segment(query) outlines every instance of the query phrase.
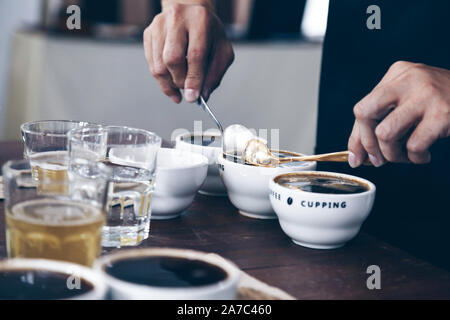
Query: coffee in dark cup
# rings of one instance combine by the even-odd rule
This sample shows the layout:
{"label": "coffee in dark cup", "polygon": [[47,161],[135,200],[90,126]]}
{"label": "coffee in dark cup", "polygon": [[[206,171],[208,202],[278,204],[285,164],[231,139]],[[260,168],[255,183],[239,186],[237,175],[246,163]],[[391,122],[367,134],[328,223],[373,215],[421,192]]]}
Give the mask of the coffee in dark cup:
{"label": "coffee in dark cup", "polygon": [[16,270],[0,270],[0,300],[43,300],[68,299],[85,294],[93,290],[93,285],[84,279],[80,279],[79,289],[75,290],[71,289],[67,286],[67,281],[70,276],[66,274],[62,273],[43,270],[26,269]]}
{"label": "coffee in dark cup", "polygon": [[128,282],[143,285],[159,287],[184,288],[196,287],[214,284],[223,281],[227,278],[227,273],[222,269],[212,264],[200,260],[163,256],[151,256],[147,257],[138,257],[125,260],[121,260],[112,263],[106,267],[106,272],[110,275],[118,279]]}
{"label": "coffee in dark cup", "polygon": [[111,298],[116,299],[146,299],[169,300],[195,300],[211,299],[215,300],[234,299],[237,292],[237,285],[240,278],[240,270],[231,262],[215,254],[210,254],[191,250],[160,248],[128,250],[101,257],[95,264],[94,268],[102,273],[111,290]]}
{"label": "coffee in dark cup", "polygon": [[310,175],[284,175],[276,178],[275,182],[285,187],[293,189],[299,189],[308,192],[328,194],[352,194],[365,192],[369,190],[369,186],[355,179],[340,177],[317,173]]}
{"label": "coffee in dark cup", "polygon": [[101,276],[93,272],[92,270],[80,265],[59,261],[40,259],[10,259],[0,261],[0,300],[56,300],[65,299],[86,300],[101,299],[105,298],[106,292],[106,287]]}

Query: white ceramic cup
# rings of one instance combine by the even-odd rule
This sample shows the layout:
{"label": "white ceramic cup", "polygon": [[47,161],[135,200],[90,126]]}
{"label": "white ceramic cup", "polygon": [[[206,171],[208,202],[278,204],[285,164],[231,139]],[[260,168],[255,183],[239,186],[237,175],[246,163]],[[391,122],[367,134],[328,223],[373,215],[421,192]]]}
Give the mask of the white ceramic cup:
{"label": "white ceramic cup", "polygon": [[[94,264],[94,269],[101,273],[104,277],[109,286],[112,299],[126,300],[130,299],[135,300],[225,300],[235,299],[237,292],[237,286],[240,278],[241,272],[233,263],[217,255],[190,250],[180,249],[158,248],[152,248],[148,249],[138,249],[121,251],[114,254],[103,256]],[[122,280],[110,275],[107,271],[107,266],[111,266],[115,263],[129,259],[137,259],[147,257],[171,257],[192,260],[198,260],[219,268],[224,271],[226,275],[225,279],[213,284],[191,287],[171,287],[151,286],[133,283]]]}
{"label": "white ceramic cup", "polygon": [[203,183],[207,174],[208,162],[207,158],[199,154],[181,150],[165,148],[161,148],[158,153],[157,162],[155,190],[151,200],[152,212],[151,219],[169,219],[178,217],[185,210],[191,205],[197,192]]}
{"label": "white ceramic cup", "polygon": [[[271,180],[270,185],[271,194],[270,200],[279,220],[281,228],[295,243],[306,247],[318,249],[331,249],[340,247],[357,235],[364,220],[368,217],[374,202],[376,189],[374,184],[367,180],[357,177],[338,173],[314,171],[315,172],[297,172],[278,175]],[[277,181],[286,176],[293,177],[306,175],[329,177],[353,180],[368,189],[362,193],[340,194],[329,194],[304,191],[300,189],[295,189],[280,185]]]}
{"label": "white ceramic cup", "polygon": [[[261,167],[237,163],[225,158],[220,154],[217,159],[218,164],[221,170],[221,176],[227,189],[229,198],[233,205],[238,209],[240,214],[248,217],[262,219],[276,219],[277,217],[270,202],[269,195],[270,192],[269,185],[270,180],[276,175],[281,173],[295,171],[314,170],[316,167],[316,162],[294,162],[278,167]],[[300,155],[298,154],[290,153],[293,155]]]}
{"label": "white ceramic cup", "polygon": [[[201,154],[208,158],[209,163],[208,168],[207,177],[204,183],[200,188],[199,193],[212,196],[226,196],[227,194],[226,189],[220,177],[220,173],[216,163],[217,156],[222,153],[222,138],[220,133],[205,133],[202,135],[197,135],[193,133],[186,133],[177,136],[175,140],[176,142],[175,148],[177,149],[184,150]],[[203,145],[204,142],[211,143],[207,145]]]}
{"label": "white ceramic cup", "polygon": [[[103,277],[89,268],[80,265],[67,262],[53,260],[39,259],[30,259],[16,258],[14,259],[7,259],[0,262],[0,273],[5,272],[30,270],[31,271],[41,272],[43,271],[52,272],[65,275],[67,279],[64,285],[66,285],[68,290],[74,290],[74,295],[67,300],[101,300],[106,298],[107,287],[103,280]],[[90,291],[80,294],[76,294],[83,282],[81,279],[90,284],[92,288]]]}

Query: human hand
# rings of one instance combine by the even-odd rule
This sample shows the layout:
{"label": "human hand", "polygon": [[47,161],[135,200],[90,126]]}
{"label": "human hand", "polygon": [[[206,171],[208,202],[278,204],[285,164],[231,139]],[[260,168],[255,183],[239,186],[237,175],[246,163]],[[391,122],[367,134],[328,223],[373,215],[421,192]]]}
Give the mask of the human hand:
{"label": "human hand", "polygon": [[382,166],[386,161],[393,162],[411,162],[417,164],[428,163],[431,159],[429,149],[436,140],[450,136],[450,71],[421,64],[400,61],[393,64],[378,85],[354,107],[355,123],[348,144],[350,166],[356,167],[362,164],[368,156],[374,166]]}
{"label": "human hand", "polygon": [[187,102],[196,102],[201,93],[206,100],[219,85],[223,76],[235,58],[231,44],[226,37],[222,23],[215,14],[211,0],[164,0],[162,12],[155,17],[150,25],[144,32],[144,43],[145,55],[152,74],[158,81],[163,92],[176,103],[180,103],[182,98],[180,89],[184,89],[184,96]]}

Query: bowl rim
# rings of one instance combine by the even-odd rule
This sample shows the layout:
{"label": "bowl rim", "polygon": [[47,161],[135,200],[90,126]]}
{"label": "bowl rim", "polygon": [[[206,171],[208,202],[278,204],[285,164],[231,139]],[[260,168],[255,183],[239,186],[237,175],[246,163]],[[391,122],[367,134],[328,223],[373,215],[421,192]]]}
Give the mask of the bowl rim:
{"label": "bowl rim", "polygon": [[[161,172],[162,171],[188,170],[197,168],[208,167],[209,163],[209,161],[207,157],[201,154],[186,150],[171,148],[159,148],[157,157],[157,161],[156,170]],[[172,153],[180,153],[189,154],[189,156],[195,157],[199,159],[200,160],[193,164],[188,164],[178,167],[162,167],[158,166],[158,157],[159,157],[161,153],[174,154]]]}
{"label": "bowl rim", "polygon": [[[323,197],[323,196],[335,198],[360,197],[366,196],[376,191],[376,186],[370,181],[366,179],[356,176],[348,174],[336,172],[322,171],[297,171],[293,172],[286,172],[278,174],[271,179],[269,185],[270,190],[274,191],[274,188],[278,188],[284,190],[288,190],[295,193],[300,194],[305,194],[312,197]],[[364,184],[369,189],[365,191],[358,193],[341,194],[321,193],[317,193],[305,191],[296,188],[296,189],[286,187],[279,184],[276,180],[281,178],[283,176],[297,176],[302,175],[329,176],[342,178],[351,180],[355,180],[360,183]]]}
{"label": "bowl rim", "polygon": [[103,278],[92,269],[82,265],[64,261],[45,259],[23,258],[14,258],[10,259],[6,259],[0,260],[0,272],[3,270],[21,270],[28,269],[40,271],[58,272],[70,276],[74,274],[78,274],[92,285],[93,289],[83,294],[73,296],[68,298],[68,300],[78,299],[79,300],[91,300],[99,297],[106,298],[107,286]]}
{"label": "bowl rim", "polygon": [[[154,248],[136,249],[131,249],[117,252],[102,256],[95,261],[93,268],[96,272],[102,274],[108,284],[115,287],[119,286],[128,291],[143,292],[158,292],[166,294],[176,293],[182,290],[188,291],[192,293],[202,293],[213,292],[230,286],[237,285],[241,276],[241,270],[231,261],[217,254],[188,249],[161,247],[152,247]],[[112,262],[129,258],[137,258],[150,257],[153,256],[165,256],[199,260],[213,265],[218,267],[228,275],[224,280],[211,284],[194,287],[163,287],[143,285],[122,280],[111,275],[106,272],[105,267]]]}
{"label": "bowl rim", "polygon": [[209,133],[203,132],[202,134],[198,134],[191,132],[186,132],[188,133],[183,133],[176,136],[175,138],[175,142],[178,143],[182,143],[190,146],[194,146],[200,148],[218,149],[222,149],[221,147],[213,146],[209,146],[198,145],[191,143],[185,141],[184,138],[187,137],[196,137],[194,136],[203,137],[218,137],[222,140],[222,135],[219,133],[212,133],[214,132]]}

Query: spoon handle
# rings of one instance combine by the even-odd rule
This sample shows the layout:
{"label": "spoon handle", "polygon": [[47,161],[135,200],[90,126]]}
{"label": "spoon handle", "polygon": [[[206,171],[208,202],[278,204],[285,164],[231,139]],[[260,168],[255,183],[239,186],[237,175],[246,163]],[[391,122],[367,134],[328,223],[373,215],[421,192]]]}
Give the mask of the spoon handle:
{"label": "spoon handle", "polygon": [[297,161],[320,161],[341,162],[347,162],[348,160],[348,156],[349,152],[347,151],[340,151],[342,152],[326,153],[327,154],[314,155],[297,157],[285,158],[281,158],[277,160],[281,163],[283,163]]}
{"label": "spoon handle", "polygon": [[207,104],[202,95],[201,97],[201,94],[197,102],[197,103],[210,117],[214,122],[222,134],[223,134],[223,128],[221,124],[217,119],[216,117]]}

